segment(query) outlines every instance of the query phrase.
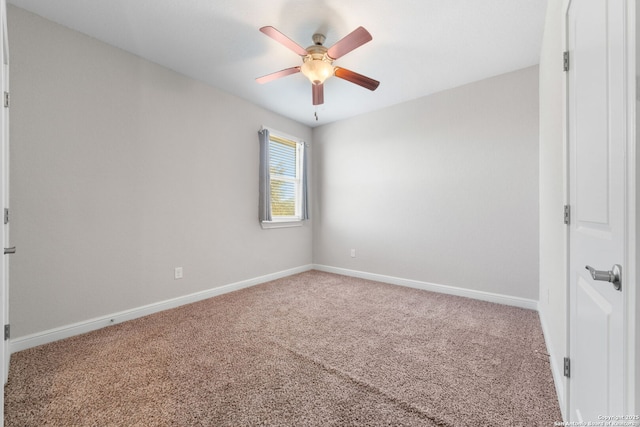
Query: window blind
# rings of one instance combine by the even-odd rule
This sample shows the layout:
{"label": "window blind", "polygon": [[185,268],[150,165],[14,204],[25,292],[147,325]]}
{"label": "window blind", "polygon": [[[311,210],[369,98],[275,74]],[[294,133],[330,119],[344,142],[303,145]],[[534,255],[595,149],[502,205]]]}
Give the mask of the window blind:
{"label": "window blind", "polygon": [[276,217],[279,216],[292,217],[296,216],[296,200],[298,196],[300,181],[298,174],[299,169],[298,164],[298,148],[295,142],[270,135],[270,162],[269,167],[271,178],[271,199],[272,215]]}

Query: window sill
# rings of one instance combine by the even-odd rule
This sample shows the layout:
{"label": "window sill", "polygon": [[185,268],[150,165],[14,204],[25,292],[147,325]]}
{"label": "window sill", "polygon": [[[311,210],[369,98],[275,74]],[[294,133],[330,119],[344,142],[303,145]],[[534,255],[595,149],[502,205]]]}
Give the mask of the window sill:
{"label": "window sill", "polygon": [[287,220],[265,221],[261,221],[261,227],[264,229],[287,228],[292,227],[300,227],[303,225],[303,221],[298,219],[293,220]]}

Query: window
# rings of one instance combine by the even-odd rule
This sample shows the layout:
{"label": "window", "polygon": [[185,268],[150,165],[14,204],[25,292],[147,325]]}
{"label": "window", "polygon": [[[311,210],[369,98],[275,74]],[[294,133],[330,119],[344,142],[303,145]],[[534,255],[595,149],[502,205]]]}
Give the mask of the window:
{"label": "window", "polygon": [[270,178],[270,193],[272,216],[272,220],[297,220],[301,219],[301,188],[302,166],[301,156],[302,144],[278,136],[271,133],[269,142],[270,160],[269,168]]}
{"label": "window", "polygon": [[286,226],[300,226],[302,220],[308,219],[306,180],[306,166],[305,143],[274,130],[264,128],[259,132],[261,145],[260,168],[260,221],[264,228],[272,228]]}

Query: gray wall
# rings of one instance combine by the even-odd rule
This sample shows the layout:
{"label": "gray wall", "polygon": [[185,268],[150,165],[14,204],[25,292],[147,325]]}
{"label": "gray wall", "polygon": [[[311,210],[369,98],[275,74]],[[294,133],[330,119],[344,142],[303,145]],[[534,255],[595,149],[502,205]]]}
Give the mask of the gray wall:
{"label": "gray wall", "polygon": [[[11,241],[19,250],[11,259],[10,292],[10,315],[13,338],[307,264],[312,263],[311,226],[274,230],[262,230],[257,220],[258,176],[258,152],[257,131],[263,124],[310,141],[311,129],[230,95],[14,7],[8,7],[11,56]],[[178,266],[184,267],[184,280],[173,280],[173,269]]]}
{"label": "gray wall", "polygon": [[[314,163],[316,186],[316,206],[314,226],[314,263],[536,300],[538,288],[538,67],[532,67],[439,93],[345,121],[314,128]],[[356,258],[349,257],[351,248],[356,249]]]}

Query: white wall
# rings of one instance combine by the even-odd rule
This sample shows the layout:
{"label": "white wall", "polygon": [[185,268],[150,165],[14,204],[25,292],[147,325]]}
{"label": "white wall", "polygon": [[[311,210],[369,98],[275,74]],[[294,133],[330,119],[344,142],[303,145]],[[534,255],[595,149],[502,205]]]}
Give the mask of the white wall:
{"label": "white wall", "polygon": [[563,17],[564,13],[563,0],[548,0],[540,63],[540,233],[540,286],[539,309],[548,347],[551,353],[551,362],[562,410],[565,411],[565,382],[562,370],[564,357],[568,355],[567,342],[567,315],[566,244],[567,229],[563,221],[563,209],[565,202],[565,160],[563,136],[564,110],[563,102],[564,78],[562,59],[563,45]]}
{"label": "white wall", "polygon": [[[311,129],[259,107],[12,6],[9,10],[9,33],[11,52],[11,242],[19,248],[11,260],[10,314],[12,334],[14,338],[311,263],[312,259],[310,223],[301,228],[262,230],[257,219],[258,181],[258,152],[257,131],[263,124],[310,141]],[[173,280],[175,266],[184,267],[184,280]]]}
{"label": "white wall", "polygon": [[[531,67],[422,98],[344,121],[318,127],[313,130],[316,196],[313,244],[314,263],[335,267],[536,300],[538,291],[538,67]],[[356,249],[356,258],[349,257],[351,248]]]}

